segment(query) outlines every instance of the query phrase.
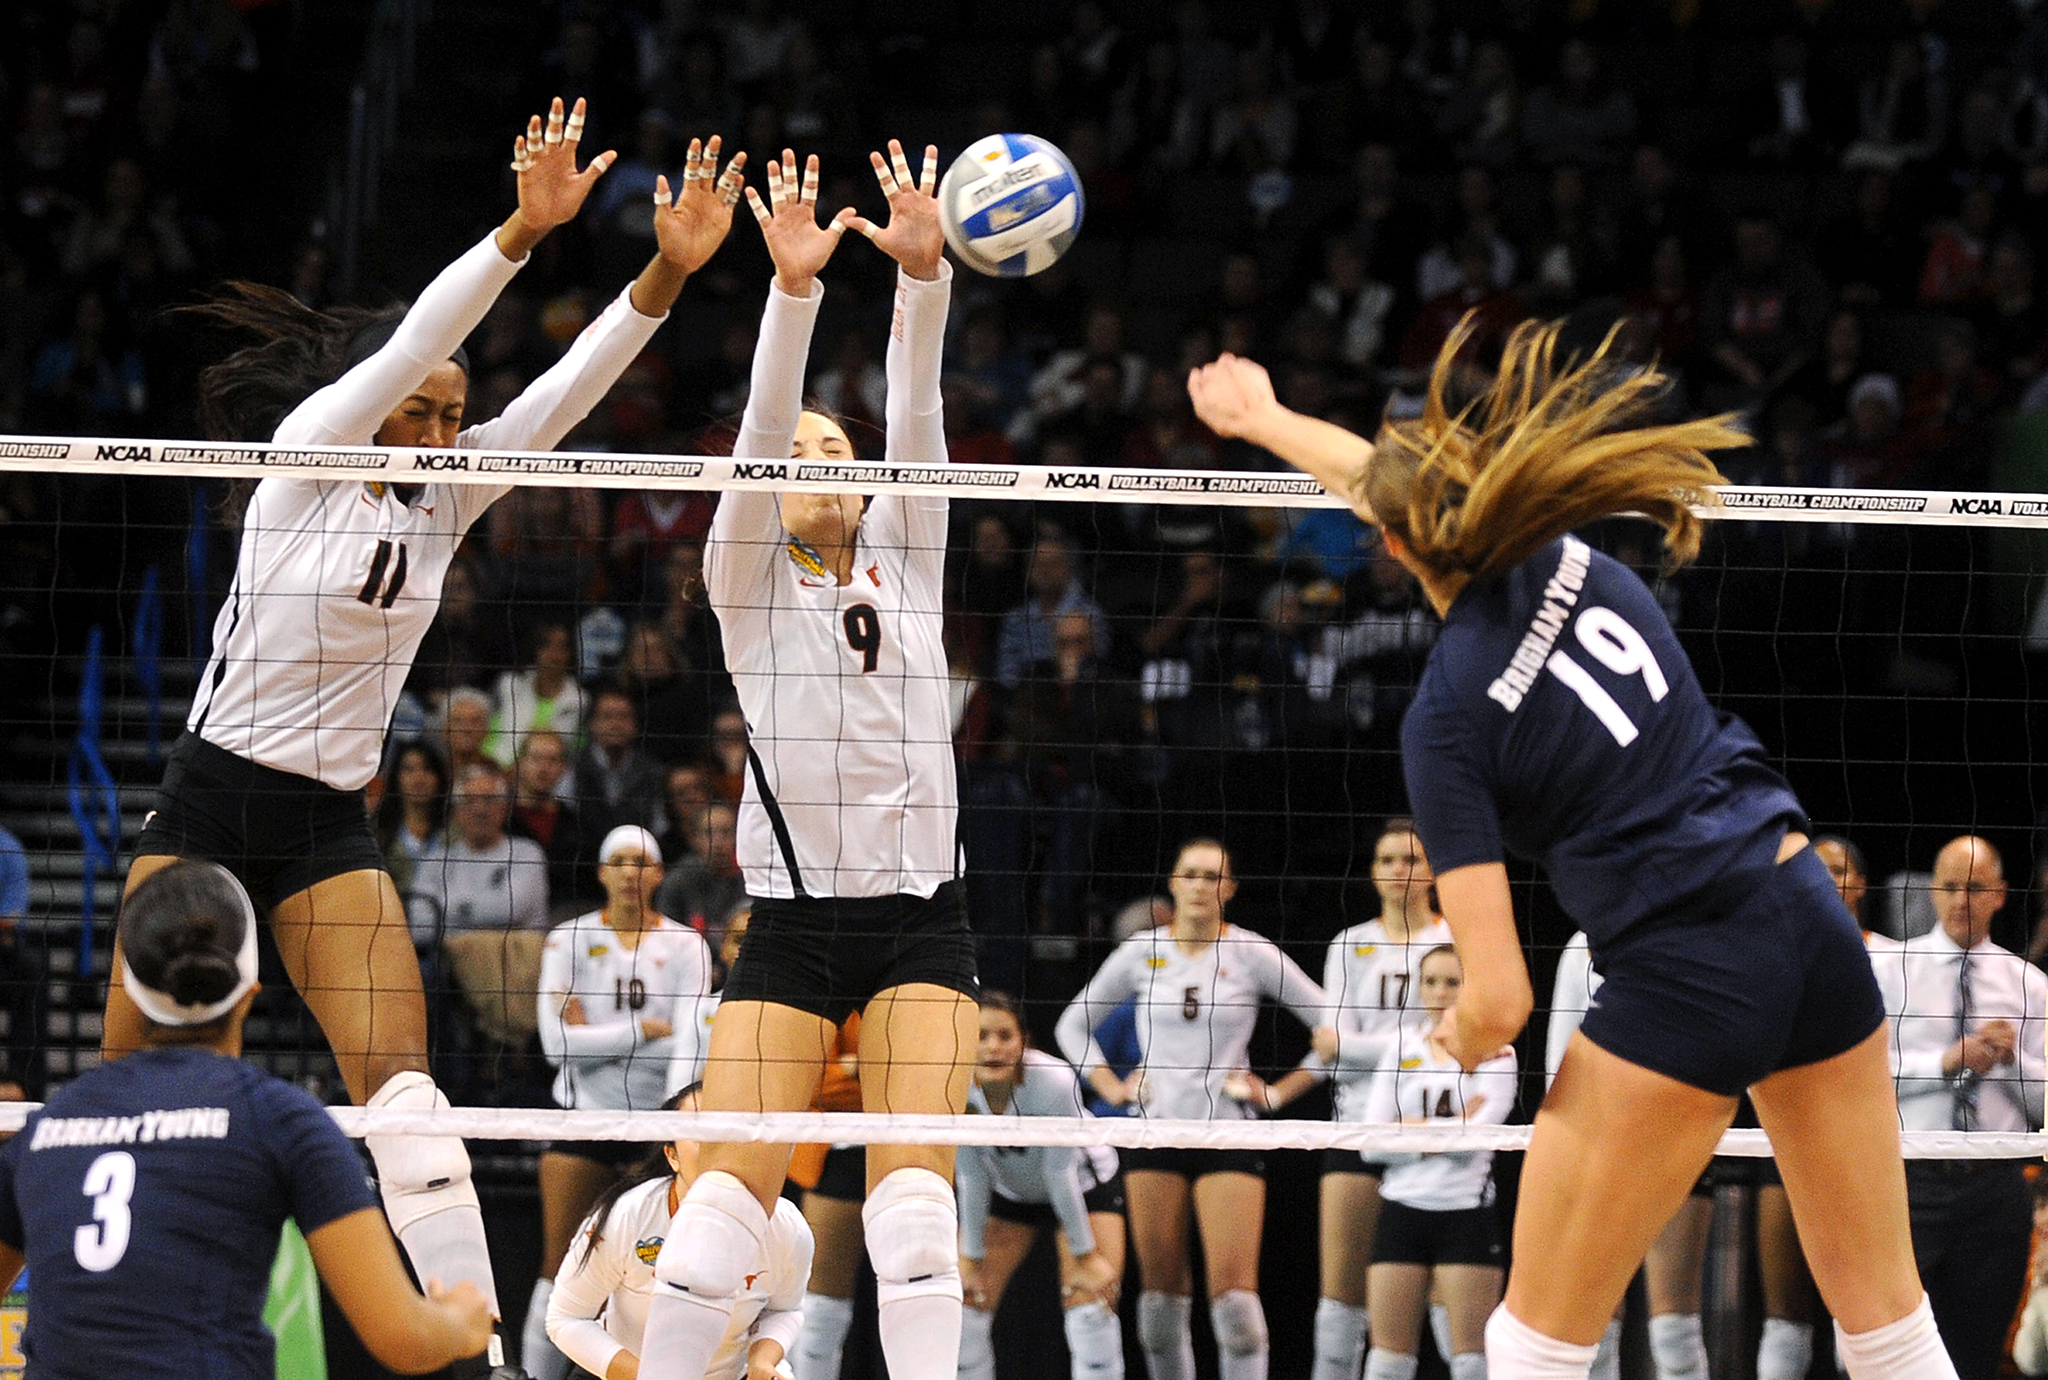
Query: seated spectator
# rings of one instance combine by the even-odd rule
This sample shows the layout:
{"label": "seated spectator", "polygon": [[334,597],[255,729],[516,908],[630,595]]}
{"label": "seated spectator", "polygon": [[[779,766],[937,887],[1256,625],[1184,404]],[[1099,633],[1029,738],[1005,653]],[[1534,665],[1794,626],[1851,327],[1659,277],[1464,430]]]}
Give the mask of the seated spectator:
{"label": "seated spectator", "polygon": [[1552,168],[1548,192],[1548,221],[1530,240],[1524,289],[1535,315],[1553,315],[1568,311],[1587,297],[1600,295],[1608,289],[1614,273],[1615,245],[1610,217],[1589,202],[1586,170],[1578,163],[1562,163]]}
{"label": "seated spectator", "polygon": [[667,874],[655,898],[656,911],[696,930],[714,950],[721,949],[727,918],[747,903],[747,894],[736,851],[736,809],[725,801],[714,801],[696,810],[683,827],[689,841],[688,851],[669,865]]}
{"label": "seated spectator", "polygon": [[1387,320],[1396,300],[1395,288],[1367,276],[1366,257],[1352,237],[1335,235],[1325,239],[1321,277],[1309,287],[1309,306],[1329,320],[1338,330],[1338,358],[1353,368],[1363,370],[1374,366],[1384,345]]}
{"label": "seated spectator", "polygon": [[449,829],[437,843],[422,854],[408,901],[408,919],[415,946],[428,951],[445,937],[471,931],[526,930],[537,934],[546,930],[549,905],[548,862],[540,846],[529,838],[512,836],[505,831],[511,803],[505,776],[493,766],[473,766],[459,779],[451,803]]}
{"label": "seated spectator", "polygon": [[1861,84],[1856,104],[1857,135],[1843,156],[1843,167],[1896,173],[1928,160],[1942,148],[1947,138],[1948,104],[1942,41],[1931,34],[1893,39],[1882,69],[1870,73]]}
{"label": "seated spectator", "polygon": [[703,578],[704,543],[694,540],[682,540],[673,545],[663,570],[665,600],[658,622],[676,657],[677,671],[698,697],[696,721],[701,730],[711,699],[722,690],[729,691],[719,626],[708,605]]}
{"label": "seated spectator", "polygon": [[[1049,525],[1040,528],[1027,565],[1027,597],[1004,615],[998,634],[995,678],[1003,687],[1014,689],[1036,663],[1049,660],[1053,652],[1054,622],[1063,614],[1078,613],[1090,615],[1096,636],[1106,638],[1106,618],[1084,589],[1072,540],[1061,530]],[[1107,652],[1106,639],[1097,652]]]}
{"label": "seated spectator", "polygon": [[446,765],[448,781],[460,781],[471,767],[483,765],[497,766],[495,760],[484,750],[490,736],[494,708],[490,697],[479,690],[466,686],[458,686],[449,692],[440,718],[439,731],[441,755]]}
{"label": "seated spectator", "polygon": [[2048,306],[2036,288],[2035,253],[2023,235],[2008,230],[1993,244],[1988,265],[1988,299],[1978,305],[1971,316],[1987,361],[2005,370],[2007,387],[2018,394],[2048,367]]}
{"label": "seated spectator", "polygon": [[[1033,381],[1030,359],[1012,345],[1001,312],[991,304],[970,310],[960,334],[957,356],[945,375],[945,383],[958,382],[963,391],[959,402],[973,410],[975,422],[999,432],[1007,431],[1015,414],[1028,402]],[[948,423],[953,421],[954,404],[947,403]]]}
{"label": "seated spectator", "polygon": [[[2027,1133],[2041,1129],[2048,1072],[2042,1045],[2048,1030],[2048,975],[1990,939],[1991,925],[2008,898],[1999,852],[1981,838],[1966,836],[1949,842],[1936,857],[1931,885],[1939,924],[1928,933],[1871,952],[1888,1023],[1901,1127],[1908,1131]],[[1995,1380],[2007,1331],[2026,1285],[2032,1214],[2026,1183],[2017,1160],[1907,1161],[1914,1252],[1935,1318],[1960,1380]]]}
{"label": "seated spectator", "polygon": [[1140,399],[1149,367],[1143,356],[1124,345],[1124,313],[1109,304],[1091,304],[1085,316],[1083,345],[1056,350],[1030,382],[1030,406],[1027,413],[1018,413],[1011,430],[1012,441],[1027,441],[1052,418],[1080,408],[1086,396],[1086,372],[1093,361],[1113,358],[1121,363],[1121,406],[1134,409]]}
{"label": "seated spectator", "polygon": [[615,598],[627,604],[649,603],[667,596],[665,573],[670,556],[678,545],[687,542],[701,546],[708,533],[715,506],[715,495],[698,492],[651,490],[626,493],[613,515],[608,551]]}
{"label": "seated spectator", "polygon": [[715,771],[712,785],[717,798],[737,807],[741,801],[748,769],[750,752],[748,732],[744,713],[736,703],[727,703],[713,713],[707,740],[709,760]]}
{"label": "seated spectator", "polygon": [[451,564],[444,578],[440,606],[420,646],[406,687],[422,697],[443,693],[457,686],[488,687],[514,663],[505,613],[486,613],[480,602],[479,576],[473,563],[460,559]]}
{"label": "seated spectator", "polygon": [[619,662],[614,672],[614,683],[633,703],[637,721],[643,725],[642,744],[657,760],[675,762],[694,749],[706,726],[707,715],[702,702],[703,686],[682,674],[675,645],[659,623],[643,622],[629,628]]}
{"label": "seated spectator", "polygon": [[1469,313],[1474,325],[1462,358],[1479,361],[1488,358],[1525,314],[1518,298],[1496,286],[1494,274],[1496,259],[1485,237],[1473,234],[1460,241],[1458,260],[1460,276],[1456,287],[1428,300],[1404,333],[1398,358],[1403,371],[1416,380],[1426,376],[1448,337]]}
{"label": "seated spectator", "polygon": [[[489,516],[489,545],[500,598],[513,605],[572,605],[588,592],[604,536],[602,504],[594,490],[544,486],[519,486],[492,506]],[[571,337],[583,327],[579,318],[569,332]]]}
{"label": "seated spectator", "polygon": [[813,387],[818,404],[850,431],[857,425],[880,429],[883,425],[887,393],[887,377],[883,366],[874,359],[868,331],[864,326],[846,330],[840,336],[829,366],[814,376]]}
{"label": "seated spectator", "polygon": [[1455,83],[1438,108],[1437,129],[1440,138],[1450,145],[1454,157],[1466,163],[1500,168],[1512,162],[1520,146],[1522,98],[1512,50],[1501,39],[1487,39],[1475,48],[1463,80]]}
{"label": "seated spectator", "polygon": [[1026,594],[1025,563],[1013,532],[998,505],[990,505],[968,518],[966,547],[961,559],[949,570],[947,593],[948,621],[958,639],[960,652],[978,673],[986,674],[994,664],[1001,620]]}
{"label": "seated spectator", "polygon": [[1710,379],[1702,401],[1710,409],[1750,407],[1775,390],[1802,367],[1816,345],[1827,303],[1826,285],[1809,267],[1786,260],[1781,229],[1766,216],[1752,215],[1738,221],[1735,232],[1736,262],[1710,280],[1702,299],[1702,329],[1708,357],[1719,366],[1720,379]]}
{"label": "seated spectator", "polygon": [[0,827],[0,1010],[7,1014],[6,1064],[0,1071],[0,1099],[42,1101],[47,1090],[48,1064],[45,1051],[50,996],[45,946],[26,943],[21,931],[31,901],[31,878],[25,849],[17,836]]}
{"label": "seated spectator", "polygon": [[1616,211],[1616,237],[1623,256],[1622,272],[1626,280],[1634,282],[1645,272],[1649,257],[1667,236],[1678,236],[1687,262],[1696,264],[1712,238],[1713,211],[1702,201],[1693,179],[1683,179],[1663,145],[1648,142],[1637,145],[1631,158],[1628,182],[1621,190]]}
{"label": "seated spectator", "polygon": [[1974,307],[1990,297],[1987,259],[1998,206],[1995,190],[1984,186],[1971,186],[1961,194],[1956,215],[1943,220],[1934,232],[1919,276],[1917,298],[1920,305],[1931,307]]}
{"label": "seated spectator", "polygon": [[587,825],[601,836],[621,825],[636,825],[653,832],[661,818],[662,770],[639,745],[638,722],[631,696],[618,688],[599,690],[593,698],[588,727],[589,743],[574,759],[573,770],[577,806]]}
{"label": "seated spectator", "polygon": [[1624,307],[1647,334],[1657,359],[1665,367],[1684,371],[1695,367],[1699,336],[1699,299],[1693,283],[1685,241],[1678,232],[1660,235],[1648,260],[1648,283],[1625,296]]}
{"label": "seated spectator", "polygon": [[1372,743],[1390,746],[1397,744],[1400,721],[1412,699],[1439,624],[1428,612],[1412,579],[1381,542],[1376,542],[1364,575],[1349,581],[1353,614],[1332,624],[1323,631],[1320,649],[1344,685],[1347,712],[1353,729]]}
{"label": "seated spectator", "polygon": [[97,435],[127,435],[149,404],[149,386],[144,360],[115,322],[102,293],[87,288],[75,298],[68,332],[52,339],[37,353],[28,380],[29,416],[36,425],[54,433]]}
{"label": "seated spectator", "polygon": [[1922,261],[1918,238],[1896,210],[1894,176],[1874,169],[1859,176],[1852,208],[1823,226],[1817,238],[1817,260],[1837,290],[1842,306],[1860,309],[1902,305],[1910,300]]}
{"label": "seated spectator", "polygon": [[1824,430],[1817,455],[1826,470],[1829,483],[1836,487],[1859,488],[1900,485],[1910,470],[1916,453],[1900,427],[1904,404],[1897,380],[1887,373],[1865,374],[1849,391],[1847,418]]}
{"label": "seated spectator", "polygon": [[1617,166],[1636,126],[1636,109],[1629,93],[1601,82],[1597,52],[1585,39],[1574,37],[1560,45],[1556,80],[1533,90],[1521,110],[1521,137],[1533,156],[1545,165],[1575,164],[1587,167]]}
{"label": "seated spectator", "polygon": [[1844,308],[1831,314],[1823,335],[1821,351],[1788,381],[1782,394],[1801,397],[1824,425],[1831,425],[1847,416],[1849,394],[1856,381],[1868,373],[1862,317],[1856,311]]}
{"label": "seated spectator", "polygon": [[1342,134],[1333,147],[1344,151],[1369,142],[1383,143],[1398,157],[1416,161],[1429,159],[1435,153],[1436,133],[1430,114],[1430,105],[1400,69],[1399,56],[1392,43],[1375,37],[1356,45],[1356,70],[1351,81],[1340,85],[1335,95]]}
{"label": "seated spectator", "polygon": [[696,817],[697,812],[717,798],[713,789],[714,771],[710,764],[698,759],[688,759],[680,762],[667,770],[664,784],[662,826],[657,835],[665,865],[672,867],[693,850],[693,835],[685,825]]}
{"label": "seated spectator", "polygon": [[1739,94],[1733,116],[1736,144],[1754,162],[1804,168],[1818,167],[1832,160],[1843,143],[1848,118],[1844,98],[1824,74],[1813,70],[1809,45],[1799,34],[1788,31],[1775,35],[1770,45],[1768,75]]}
{"label": "seated spectator", "polygon": [[942,378],[941,386],[946,454],[952,463],[971,466],[1015,464],[1017,460],[1015,448],[988,411],[977,403],[972,383],[957,374],[949,373]]}
{"label": "seated spectator", "polygon": [[527,735],[537,731],[552,731],[571,743],[580,734],[585,707],[585,693],[573,677],[574,649],[569,624],[550,620],[535,627],[530,636],[530,660],[526,670],[501,674],[495,691],[496,709],[485,751],[502,766],[512,766]]}
{"label": "seated spectator", "polygon": [[538,729],[524,735],[514,767],[510,833],[539,843],[547,860],[551,906],[593,904],[602,894],[595,877],[596,849],[603,833],[586,823],[576,805],[562,796],[570,761],[565,739],[552,729]]}
{"label": "seated spectator", "polygon": [[1493,174],[1484,167],[1473,165],[1460,169],[1455,186],[1456,209],[1441,235],[1416,262],[1417,299],[1426,303],[1467,283],[1462,257],[1467,251],[1467,239],[1476,239],[1484,244],[1488,257],[1487,282],[1496,289],[1507,290],[1517,278],[1519,252],[1501,230]]}
{"label": "seated spectator", "polygon": [[1210,161],[1218,167],[1255,173],[1269,166],[1287,168],[1294,162],[1299,119],[1293,103],[1279,85],[1272,56],[1258,47],[1241,49],[1237,54],[1232,98],[1216,110],[1210,125]]}
{"label": "seated spectator", "polygon": [[1131,414],[1125,405],[1121,362],[1115,356],[1097,356],[1087,361],[1082,374],[1081,400],[1071,409],[1043,417],[1039,434],[1046,440],[1057,437],[1070,441],[1078,451],[1083,463],[1093,466],[1112,466],[1120,460],[1132,431]]}
{"label": "seated spectator", "polygon": [[421,858],[440,841],[446,826],[448,799],[448,773],[438,750],[428,741],[421,738],[398,748],[391,773],[391,785],[376,809],[374,824],[376,839],[399,895],[409,894]]}

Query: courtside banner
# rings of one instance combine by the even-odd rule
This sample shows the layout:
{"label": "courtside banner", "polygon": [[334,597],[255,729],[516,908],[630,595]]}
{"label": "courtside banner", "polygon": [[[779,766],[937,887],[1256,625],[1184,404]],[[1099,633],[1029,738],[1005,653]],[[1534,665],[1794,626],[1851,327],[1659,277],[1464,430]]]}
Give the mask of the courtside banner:
{"label": "courtside banner", "polygon": [[[544,452],[226,443],[139,439],[0,436],[0,470],[239,478],[278,476],[341,480],[717,491],[732,489],[974,497],[1089,502],[1142,502],[1302,508],[1348,508],[1309,477],[1286,471],[1221,471],[989,465],[918,465],[563,451]],[[1729,486],[1718,491],[1719,503],[1696,507],[1701,517],[1842,524],[1954,525],[2048,528],[2048,494]]]}

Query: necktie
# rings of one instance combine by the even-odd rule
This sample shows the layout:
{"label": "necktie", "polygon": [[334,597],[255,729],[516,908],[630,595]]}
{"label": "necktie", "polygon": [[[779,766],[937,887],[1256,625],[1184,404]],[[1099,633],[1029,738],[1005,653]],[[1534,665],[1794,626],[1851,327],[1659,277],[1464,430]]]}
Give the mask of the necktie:
{"label": "necktie", "polygon": [[[1965,1066],[1960,1070],[1952,1086],[1953,1101],[1951,1122],[1953,1130],[1974,1132],[1978,1123],[1977,1099],[1979,1078]],[[1971,958],[1966,950],[1959,961],[1956,1007],[1957,1038],[1962,1039],[1969,1035],[1973,1008],[1971,985]]]}

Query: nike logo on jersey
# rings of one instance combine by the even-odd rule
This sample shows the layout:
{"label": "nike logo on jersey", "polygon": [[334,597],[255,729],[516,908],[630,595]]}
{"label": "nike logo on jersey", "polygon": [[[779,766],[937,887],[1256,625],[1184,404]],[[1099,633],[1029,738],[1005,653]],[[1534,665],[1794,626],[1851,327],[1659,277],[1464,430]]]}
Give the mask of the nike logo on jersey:
{"label": "nike logo on jersey", "polygon": [[878,589],[881,583],[879,577],[879,565],[878,562],[869,567],[866,572],[867,576]]}
{"label": "nike logo on jersey", "polygon": [[765,1272],[758,1272],[749,1274],[744,1277],[744,1288],[751,1289],[754,1285],[755,1281]]}

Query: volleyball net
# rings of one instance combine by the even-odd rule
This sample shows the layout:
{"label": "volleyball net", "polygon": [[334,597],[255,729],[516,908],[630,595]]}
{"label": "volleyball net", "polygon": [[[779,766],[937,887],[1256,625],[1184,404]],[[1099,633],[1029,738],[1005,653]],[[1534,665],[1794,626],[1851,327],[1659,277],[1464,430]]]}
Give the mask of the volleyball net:
{"label": "volleyball net", "polygon": [[[230,445],[118,438],[0,437],[0,483],[13,484],[16,543],[4,570],[5,822],[23,841],[33,885],[18,948],[46,968],[42,1006],[9,1010],[10,1073],[29,1059],[57,1083],[96,1062],[114,903],[169,746],[182,728],[233,572],[237,533],[224,501],[233,481],[268,477],[518,486],[473,529],[399,708],[372,797],[426,977],[435,1075],[459,1105],[434,1117],[336,1107],[350,1133],[452,1131],[484,1141],[711,1139],[986,1144],[986,1121],[833,1111],[764,1116],[559,1110],[544,1105],[557,1070],[535,1001],[543,929],[604,905],[594,854],[599,820],[644,822],[669,854],[669,914],[702,933],[715,956],[745,893],[733,862],[734,798],[750,765],[715,620],[702,595],[703,532],[716,493],[793,491],[953,499],[945,562],[946,644],[967,901],[985,985],[1018,996],[1041,1047],[1054,1050],[1057,1016],[1120,941],[1166,918],[1169,874],[1185,839],[1224,839],[1240,887],[1228,914],[1322,980],[1333,941],[1385,904],[1374,855],[1384,822],[1405,813],[1397,728],[1437,628],[1406,575],[1313,480],[1269,469],[897,464],[621,454]],[[1740,486],[1723,491],[1698,562],[1668,574],[1647,524],[1615,519],[1583,534],[1650,582],[1714,702],[1751,723],[1822,831],[1849,839],[1863,855],[1865,927],[1903,938],[1937,923],[1926,872],[1944,842],[1971,833],[1998,846],[2010,892],[1993,935],[2026,952],[2039,895],[2041,684],[2048,671],[2048,492],[1995,493]],[[432,827],[453,838],[466,797],[447,760],[496,763],[507,779],[508,835],[546,833],[522,814],[521,790],[577,810],[583,846],[531,849],[551,889],[538,920],[456,913],[478,899],[420,881],[426,837],[402,846],[410,743],[428,745]],[[1328,1120],[1327,1092],[1314,1091],[1277,1119],[1005,1118],[1001,1143],[1414,1151],[1521,1148],[1527,1125],[1407,1127]],[[325,1039],[267,946],[264,991],[248,1031],[251,1058],[343,1100]],[[1519,1051],[1519,1123],[1540,1103],[1554,979],[1572,928],[1538,878],[1513,871],[1538,1006]],[[1266,1003],[1256,1020],[1247,1065],[1276,1081],[1307,1051],[1310,1024]],[[624,755],[642,763],[620,799],[587,771],[613,690],[629,710]],[[2023,1156],[2048,1150],[2042,1136],[1910,1135],[1912,1156]],[[548,701],[580,707],[553,725],[534,716],[534,671],[543,655],[565,661]],[[563,761],[529,769],[525,744],[551,735]],[[1761,1133],[1736,1130],[1725,1154],[1768,1154]],[[1219,988],[1189,994],[1192,1007],[1240,999]]]}

